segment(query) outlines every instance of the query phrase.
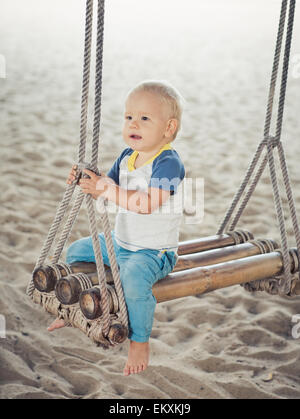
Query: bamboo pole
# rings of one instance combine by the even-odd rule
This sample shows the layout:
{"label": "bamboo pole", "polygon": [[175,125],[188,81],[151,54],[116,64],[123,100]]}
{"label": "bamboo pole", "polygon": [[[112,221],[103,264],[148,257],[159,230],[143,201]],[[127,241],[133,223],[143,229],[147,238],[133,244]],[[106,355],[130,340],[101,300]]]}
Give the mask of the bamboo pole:
{"label": "bamboo pole", "polygon": [[[275,252],[253,256],[203,267],[198,267],[170,274],[156,283],[153,287],[153,294],[158,303],[188,296],[202,294],[230,286],[277,276],[281,274],[283,269],[283,262],[281,252]],[[81,309],[85,317],[92,319],[101,314],[101,295],[93,288],[82,293],[79,300]],[[293,257],[290,251],[292,274],[295,270],[295,265]]]}
{"label": "bamboo pole", "polygon": [[177,263],[172,272],[176,272],[197,267],[215,264],[228,261],[256,255],[263,253],[267,253],[276,249],[278,245],[275,241],[269,240],[257,240],[233,246],[228,246],[216,249],[207,250],[201,252],[184,255],[179,256]]}
{"label": "bamboo pole", "polygon": [[111,324],[108,335],[109,340],[114,344],[118,344],[122,343],[126,340],[128,335],[128,331],[126,327],[119,322],[113,322],[115,323]]}
{"label": "bamboo pole", "polygon": [[[97,318],[102,315],[101,300],[101,295],[100,290],[97,286],[87,290],[82,291],[79,298],[79,304],[82,312],[87,319],[92,320]],[[112,292],[108,292],[109,305],[110,313],[115,313],[118,311],[118,307],[115,307],[113,299]]]}
{"label": "bamboo pole", "polygon": [[[270,253],[254,256],[209,266],[202,268],[195,268],[184,271],[171,274],[164,278],[154,285],[153,289],[153,293],[158,303],[192,295],[198,295],[234,285],[277,276],[281,274],[283,269],[283,263],[282,254],[278,251]],[[294,269],[293,260],[291,256],[292,273]]]}
{"label": "bamboo pole", "polygon": [[[278,246],[274,241],[268,240],[255,240],[257,241],[249,242],[234,246],[228,246],[224,248],[216,249],[180,256],[173,272],[177,272],[183,270],[201,266],[205,266],[236,259],[259,254],[262,252],[268,252],[275,249],[273,248]],[[58,300],[63,304],[73,304],[79,301],[79,297],[81,292],[88,287],[81,283],[79,279],[72,275],[59,279],[55,288],[55,292]],[[90,288],[94,285],[98,285],[98,278],[97,273],[86,274],[91,284]],[[95,300],[98,297],[94,296]]]}
{"label": "bamboo pole", "polygon": [[85,285],[88,284],[89,289],[91,286],[99,284],[98,277],[97,273],[90,274],[84,274],[87,281],[84,283],[77,278],[75,274],[64,277],[57,281],[55,288],[55,293],[56,297],[62,304],[67,305],[71,305],[78,302],[80,294],[86,287]]}
{"label": "bamboo pole", "polygon": [[[205,237],[197,239],[180,242],[178,249],[178,255],[185,255],[228,246],[232,246],[253,239],[253,235],[247,231],[237,230],[235,232]],[[33,281],[36,289],[37,289],[41,292],[50,292],[54,290],[58,279],[55,269],[50,265],[44,265],[35,269],[33,273]],[[70,269],[72,273],[92,273],[96,272],[96,267],[95,263],[82,262],[78,261],[69,265]],[[55,265],[60,272],[60,277],[64,277],[68,275],[63,265],[57,264]],[[180,262],[175,270],[180,270]],[[107,273],[107,277],[111,276]],[[107,270],[109,267],[105,266]]]}
{"label": "bamboo pole", "polygon": [[[57,275],[54,269],[51,265],[44,265],[35,269],[33,273],[33,281],[36,289],[37,289],[41,292],[48,292],[53,291],[58,280]],[[78,273],[82,272],[87,273],[91,273],[96,271],[95,264],[86,262],[76,262],[69,265],[70,269],[72,273]],[[59,270],[62,277],[67,276],[68,274],[63,265],[56,264],[57,269]]]}
{"label": "bamboo pole", "polygon": [[[36,269],[33,274],[33,279],[36,290],[37,289],[41,292],[50,292],[54,290],[59,280],[54,269],[49,265],[45,265]],[[81,273],[85,273],[89,277],[93,278],[97,275],[96,271],[96,267],[95,263],[80,262],[76,262],[69,265],[71,270],[73,274]],[[113,283],[112,273],[108,266],[104,265],[106,275],[106,279],[108,283]],[[64,268],[60,268],[60,271],[63,278],[67,278],[69,276]]]}
{"label": "bamboo pole", "polygon": [[243,243],[254,238],[252,234],[246,231],[241,230],[237,230],[232,232],[226,233],[220,235],[216,235],[185,241],[180,242],[178,249],[178,255],[184,255],[214,249],[230,246],[238,244]]}

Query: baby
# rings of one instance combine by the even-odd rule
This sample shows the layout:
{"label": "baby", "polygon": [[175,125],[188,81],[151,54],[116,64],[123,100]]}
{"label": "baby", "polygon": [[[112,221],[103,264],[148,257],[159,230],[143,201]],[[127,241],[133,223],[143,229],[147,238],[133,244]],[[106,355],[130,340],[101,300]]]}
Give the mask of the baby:
{"label": "baby", "polygon": [[[79,184],[84,194],[91,194],[95,200],[100,196],[116,204],[119,208],[112,236],[128,313],[130,343],[128,357],[123,373],[127,376],[145,370],[149,362],[149,341],[153,322],[156,300],[152,293],[152,286],[172,271],[177,261],[178,236],[182,213],[181,203],[176,202],[175,195],[182,186],[181,182],[185,175],[184,166],[179,156],[170,143],[175,139],[180,127],[182,111],[181,97],[177,91],[167,83],[159,81],[144,81],[128,93],[125,108],[125,118],[123,130],[123,139],[128,146],[117,159],[107,174],[99,176],[88,170],[83,171],[91,177],[81,179]],[[66,263],[72,263],[76,261],[95,262],[91,237],[80,239],[71,244],[67,252]],[[104,264],[109,265],[103,232],[99,236]],[[63,320],[56,319],[47,330],[51,331],[64,326]],[[67,181],[70,185],[75,180],[76,166],[73,167]]]}

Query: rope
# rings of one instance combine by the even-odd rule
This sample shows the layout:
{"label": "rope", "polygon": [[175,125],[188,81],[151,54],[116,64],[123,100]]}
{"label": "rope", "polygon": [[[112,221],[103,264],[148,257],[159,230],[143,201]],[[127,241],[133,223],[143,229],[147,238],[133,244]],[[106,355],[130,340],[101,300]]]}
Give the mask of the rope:
{"label": "rope", "polygon": [[63,276],[61,270],[64,269],[66,273],[66,277],[67,276],[71,274],[72,274],[72,270],[70,266],[71,265],[69,265],[65,263],[62,262],[58,263],[53,263],[49,265],[48,266],[52,268],[54,271],[56,275],[57,280],[61,279]]}
{"label": "rope", "polygon": [[[53,263],[56,263],[60,257],[65,244],[71,232],[71,231],[84,199],[84,194],[80,189],[79,191],[74,204],[66,222],[64,228],[58,241],[57,246],[54,252],[52,259]],[[83,174],[82,169],[89,169],[93,171],[97,174],[99,174],[98,169],[92,165],[88,163],[79,163],[77,166],[77,174],[74,183],[77,184],[79,179]]]}
{"label": "rope", "polygon": [[88,102],[90,75],[91,52],[92,36],[93,10],[93,0],[86,0],[86,11],[85,34],[84,56],[83,75],[82,87],[81,110],[80,135],[80,141],[78,155],[78,162],[83,162],[84,161],[86,145],[87,133],[87,122]]}
{"label": "rope", "polygon": [[219,235],[223,234],[226,227],[231,217],[234,210],[235,210],[236,206],[240,199],[246,187],[260,157],[264,144],[261,142],[258,147],[256,151],[252,161],[247,171],[244,179],[235,195],[231,205],[227,212],[223,221],[217,233]]}
{"label": "rope", "polygon": [[70,234],[76,218],[79,213],[82,204],[84,199],[84,195],[82,191],[80,190],[76,198],[76,200],[73,206],[63,230],[52,258],[52,263],[57,263],[60,257],[65,244]]}
{"label": "rope", "polygon": [[[278,184],[273,153],[273,149],[268,138],[268,143],[267,145],[269,166],[274,198],[275,206],[279,223],[282,247],[284,266],[284,278],[280,284],[280,292],[288,294],[290,292],[292,279],[287,236],[283,211]],[[289,60],[294,18],[295,4],[295,0],[291,0],[290,4],[287,31],[284,56],[282,75],[277,119],[275,141],[279,141],[281,136],[283,115],[285,98],[288,73]],[[286,177],[286,182],[290,184],[289,179]],[[281,159],[285,158],[281,152]],[[298,233],[300,236],[299,227],[298,229]],[[291,195],[289,199],[293,199]]]}
{"label": "rope", "polygon": [[[85,167],[99,174],[97,167],[100,129],[102,88],[103,52],[104,28],[104,0],[98,0],[97,28],[96,63],[95,86],[95,104],[93,130],[92,144],[91,163],[84,163],[86,150],[88,105],[90,78],[93,14],[93,0],[86,0],[86,7],[84,55],[80,126],[80,137],[78,155],[78,165],[77,176],[71,185],[68,185],[62,201],[59,205],[53,222],[35,267],[43,265],[53,243],[59,227],[68,207],[78,180],[82,176],[87,176],[82,172]],[[87,194],[86,201],[89,223],[96,263],[97,272],[101,294],[101,301],[102,315],[97,324],[97,334],[101,335],[104,342],[108,334],[112,317],[109,312],[109,297],[106,282],[106,278],[100,243],[97,231],[95,211],[92,196]],[[119,301],[121,320],[122,324],[128,329],[128,321],[126,305],[111,236],[111,230],[106,209],[103,200],[100,200],[101,216],[114,281]],[[80,191],[71,210],[55,249],[51,266],[55,270],[58,280],[62,276],[59,267],[64,267],[68,275],[72,272],[64,264],[57,263],[71,231],[84,199],[84,194]],[[85,275],[80,273],[75,275],[83,288],[91,286],[90,279]],[[59,313],[67,324],[72,313],[68,308]],[[27,294],[33,298],[34,288],[33,277],[27,286]],[[47,299],[42,298],[41,303],[47,305]]]}
{"label": "rope", "polygon": [[[88,100],[90,73],[90,64],[91,50],[92,30],[93,8],[93,0],[87,0],[86,5],[85,43],[84,52],[84,63],[82,88],[81,111],[80,136],[79,152],[78,155],[79,162],[83,161],[85,154],[87,131],[87,120]],[[35,269],[44,264],[46,258],[50,250],[59,227],[71,200],[76,184],[74,181],[71,185],[68,185],[62,200],[57,209],[55,217],[42,248],[41,252],[34,269]],[[26,293],[32,298],[34,287],[33,278],[32,278],[27,287]],[[57,255],[55,255],[55,259],[57,259]]]}
{"label": "rope", "polygon": [[275,206],[280,231],[282,251],[284,270],[284,274],[281,280],[278,288],[280,293],[287,294],[290,292],[292,285],[292,279],[287,236],[281,198],[278,185],[274,159],[273,150],[276,147],[278,151],[283,178],[291,215],[298,252],[300,255],[300,231],[287,167],[282,144],[280,140],[281,134],[289,63],[295,8],[295,0],[290,0],[288,20],[283,62],[279,100],[278,106],[275,137],[270,135],[270,130],[275,92],[284,31],[287,12],[287,8],[288,0],[282,0],[281,10],[271,77],[264,128],[264,139],[260,143],[257,149],[243,181],[236,194],[231,205],[226,214],[217,233],[222,234],[230,219],[247,186],[261,155],[263,150],[266,148],[267,152],[258,170],[256,175],[249,188],[230,226],[229,230],[235,229],[236,225],[248,203],[268,162]]}
{"label": "rope", "polygon": [[127,309],[125,300],[118,267],[114,249],[109,222],[107,211],[106,212],[104,199],[100,197],[97,202],[97,206],[102,222],[104,228],[104,232],[107,250],[109,258],[111,270],[116,292],[119,300],[119,307],[121,315],[121,321],[124,326],[128,329],[128,322]]}
{"label": "rope", "polygon": [[[286,189],[288,203],[289,205],[291,216],[293,228],[295,233],[296,245],[299,257],[300,255],[300,230],[296,212],[295,204],[292,191],[291,184],[289,178],[288,170],[285,157],[284,155],[284,151],[282,146],[280,142],[278,146],[279,153],[279,157],[282,171],[283,175],[284,184]],[[300,275],[299,278],[300,280]]]}
{"label": "rope", "polygon": [[72,274],[71,277],[77,279],[79,283],[82,290],[82,291],[86,290],[90,288],[92,288],[93,284],[91,280],[86,274],[82,273],[75,273],[77,274]]}
{"label": "rope", "polygon": [[[46,258],[49,252],[57,232],[60,224],[63,218],[70,201],[76,185],[72,184],[73,185],[68,185],[62,200],[57,209],[55,217],[42,248],[40,255],[36,264],[34,270],[38,268],[39,266],[43,265]],[[32,277],[27,287],[26,293],[32,298],[34,287],[33,279]]]}
{"label": "rope", "polygon": [[278,74],[279,63],[280,59],[282,43],[285,24],[287,7],[287,0],[283,0],[282,3],[280,15],[279,24],[276,43],[273,64],[271,77],[269,91],[265,121],[264,130],[264,138],[268,137],[270,133],[270,128],[271,124],[273,107],[275,90],[276,89],[276,85]]}
{"label": "rope", "polygon": [[86,197],[86,201],[88,212],[89,221],[92,240],[95,257],[97,271],[100,289],[101,293],[101,301],[103,316],[102,314],[103,322],[103,333],[105,337],[108,334],[110,322],[109,319],[109,302],[106,284],[106,279],[101,248],[98,236],[94,206],[92,197],[88,194]]}
{"label": "rope", "polygon": [[93,166],[97,166],[98,156],[99,137],[100,131],[101,110],[102,92],[102,81],[103,59],[104,28],[104,0],[98,0],[97,34],[96,57],[96,70],[95,93],[95,107],[94,118],[93,133],[92,148],[91,163]]}
{"label": "rope", "polygon": [[[279,22],[273,65],[269,90],[264,130],[264,140],[269,136],[269,134],[272,116],[273,105],[279,64],[286,16],[287,4],[287,0],[283,0],[282,3]],[[230,207],[227,212],[223,221],[217,233],[218,234],[222,234],[228,223],[245,189],[249,182],[266,143],[266,141],[261,141],[255,153],[251,163],[246,173],[245,177],[236,194]],[[257,175],[256,182],[252,186],[252,193],[260,178]],[[238,211],[238,219],[246,205],[246,201],[244,207]],[[250,199],[251,193],[249,193],[248,196],[247,201]]]}

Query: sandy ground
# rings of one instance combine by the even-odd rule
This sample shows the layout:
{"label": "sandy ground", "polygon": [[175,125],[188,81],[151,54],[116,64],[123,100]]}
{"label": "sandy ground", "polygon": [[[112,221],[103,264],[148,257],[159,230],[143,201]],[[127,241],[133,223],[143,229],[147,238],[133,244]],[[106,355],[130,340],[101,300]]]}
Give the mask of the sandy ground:
{"label": "sandy ground", "polygon": [[[47,1],[28,0],[21,10],[17,0],[5,0],[1,14],[0,51],[6,62],[6,78],[0,79],[1,127],[1,168],[0,315],[6,319],[6,338],[0,338],[0,398],[158,398],[300,398],[300,340],[292,337],[292,316],[300,312],[300,300],[246,293],[239,285],[198,297],[189,297],[157,305],[151,341],[151,366],[141,375],[122,377],[129,342],[108,352],[99,349],[77,329],[66,329],[50,334],[45,329],[53,318],[25,296],[25,289],[63,192],[69,167],[76,161],[79,127],[84,2],[79,0]],[[146,78],[167,79],[180,90],[186,101],[182,130],[174,146],[181,156],[189,179],[204,179],[204,217],[196,223],[187,214],[183,219],[179,240],[215,234],[248,165],[262,134],[268,85],[280,2],[238,1],[192,1],[187,9],[176,1],[152,1],[151,12],[142,1],[112,0],[107,8],[106,19],[101,146],[98,166],[106,172],[124,147],[121,132],[124,94],[136,83]],[[298,212],[300,205],[299,137],[300,77],[295,60],[291,67],[284,121],[283,139]],[[257,237],[280,240],[267,169],[239,224]],[[86,213],[83,209],[69,241],[89,234]],[[290,246],[294,246],[293,233],[287,214]],[[296,59],[300,51],[293,47],[292,56]],[[299,41],[300,32],[297,24],[295,36]],[[202,197],[195,193],[194,203]]]}

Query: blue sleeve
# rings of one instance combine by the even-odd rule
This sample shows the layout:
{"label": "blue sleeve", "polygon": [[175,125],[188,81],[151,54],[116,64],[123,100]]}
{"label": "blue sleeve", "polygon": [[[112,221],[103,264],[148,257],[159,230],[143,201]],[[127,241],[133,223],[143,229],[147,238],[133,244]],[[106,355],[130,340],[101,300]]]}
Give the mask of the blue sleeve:
{"label": "blue sleeve", "polygon": [[120,164],[123,158],[127,155],[128,155],[132,154],[133,150],[131,148],[127,148],[123,150],[123,151],[120,155],[115,161],[113,165],[109,171],[108,170],[107,176],[114,180],[116,183],[117,184],[119,185],[119,170]]}
{"label": "blue sleeve", "polygon": [[172,195],[177,192],[177,188],[183,179],[185,175],[185,171],[184,166],[182,162],[177,153],[173,150],[169,150],[164,152],[155,159],[153,163],[152,169],[152,173],[151,178],[149,183],[149,187],[153,187],[158,188],[165,190],[170,191]]}

